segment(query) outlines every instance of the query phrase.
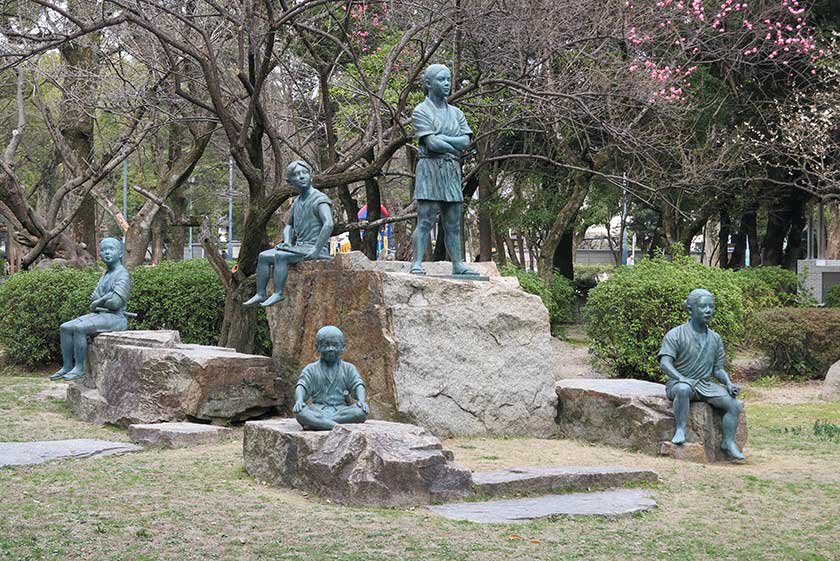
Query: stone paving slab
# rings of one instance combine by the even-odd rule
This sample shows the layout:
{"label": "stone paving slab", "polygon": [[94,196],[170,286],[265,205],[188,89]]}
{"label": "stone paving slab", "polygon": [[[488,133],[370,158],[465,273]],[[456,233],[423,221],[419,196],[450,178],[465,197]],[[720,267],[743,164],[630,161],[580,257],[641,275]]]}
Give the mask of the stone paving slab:
{"label": "stone paving slab", "polygon": [[484,523],[500,523],[521,522],[558,515],[583,516],[587,515],[610,516],[619,516],[647,510],[656,506],[652,491],[640,489],[623,489],[589,493],[577,493],[530,498],[479,502],[455,503],[427,507],[433,512],[450,519]]}
{"label": "stone paving slab", "polygon": [[184,422],[169,422],[167,423],[141,424],[130,425],[128,429],[128,435],[132,442],[145,446],[168,448],[176,448],[215,443],[234,436],[234,431],[229,428],[205,424]]}
{"label": "stone paving slab", "polygon": [[133,444],[92,439],[74,439],[70,440],[23,442],[6,442],[0,443],[0,466],[15,465],[32,465],[54,460],[103,456],[130,452],[141,451],[142,448]]}
{"label": "stone paving slab", "polygon": [[472,491],[478,495],[498,495],[518,493],[548,493],[560,491],[582,491],[594,488],[618,487],[633,483],[654,482],[658,481],[658,475],[655,471],[644,469],[635,469],[617,466],[595,467],[518,467],[489,472],[477,472],[472,475]]}

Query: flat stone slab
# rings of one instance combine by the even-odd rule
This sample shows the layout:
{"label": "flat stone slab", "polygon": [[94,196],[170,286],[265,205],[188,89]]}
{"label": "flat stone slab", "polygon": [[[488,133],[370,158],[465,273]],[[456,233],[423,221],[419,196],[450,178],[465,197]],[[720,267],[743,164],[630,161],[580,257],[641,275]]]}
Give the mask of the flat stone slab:
{"label": "flat stone slab", "polygon": [[503,495],[517,493],[549,493],[561,491],[579,491],[596,488],[618,487],[630,484],[647,482],[652,483],[658,481],[658,474],[651,470],[626,468],[617,466],[605,467],[520,467],[488,472],[477,472],[472,475],[472,490],[477,495]]}
{"label": "flat stone slab", "polygon": [[237,353],[235,349],[181,343],[178,332],[169,330],[149,331],[140,330],[98,334],[89,346],[86,356],[86,376],[67,387],[67,403],[76,416],[89,422],[124,426],[174,421],[201,420],[224,423],[240,421],[260,416],[284,407],[286,375],[280,362],[267,357]]}
{"label": "flat stone slab", "polygon": [[129,438],[135,443],[148,447],[175,448],[215,443],[234,436],[234,431],[229,428],[204,424],[184,422],[170,422],[166,423],[144,424],[130,425],[128,429]]}
{"label": "flat stone slab", "polygon": [[310,492],[338,503],[360,506],[405,506],[427,504],[432,501],[466,497],[469,492],[470,471],[451,462],[452,454],[443,449],[438,439],[421,427],[413,425],[372,420],[364,423],[339,425],[328,431],[304,431],[295,419],[262,420],[245,423],[243,450],[246,471],[260,481]]}
{"label": "flat stone slab", "polygon": [[141,447],[126,443],[92,439],[72,439],[68,440],[0,443],[0,466],[17,465],[33,465],[55,460],[104,456],[140,451]]}
{"label": "flat stone slab", "polygon": [[[722,437],[722,413],[703,402],[691,402],[685,445],[680,446],[668,445],[675,429],[672,402],[666,397],[664,384],[628,379],[575,379],[557,381],[558,411],[556,420],[562,436],[635,450],[654,455],[666,455],[679,459],[701,462],[728,461],[728,457],[720,448]],[[735,440],[743,451],[748,435],[746,415],[742,413]]]}
{"label": "flat stone slab", "polygon": [[544,497],[437,505],[428,507],[432,511],[449,519],[485,523],[504,523],[519,522],[559,515],[578,516],[619,516],[647,510],[656,506],[652,491],[640,489],[622,489],[588,493],[577,493],[557,495],[549,495]]}

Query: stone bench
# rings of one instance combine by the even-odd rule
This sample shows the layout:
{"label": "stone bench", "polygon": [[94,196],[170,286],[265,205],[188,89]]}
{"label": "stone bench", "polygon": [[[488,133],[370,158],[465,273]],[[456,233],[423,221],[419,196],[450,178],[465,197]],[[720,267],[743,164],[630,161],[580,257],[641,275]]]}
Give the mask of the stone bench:
{"label": "stone bench", "polygon": [[[654,455],[667,455],[677,458],[700,462],[723,461],[729,459],[720,449],[722,434],[722,414],[703,402],[691,402],[686,444],[678,446],[670,442],[675,429],[672,402],[666,397],[664,384],[625,379],[576,379],[559,381],[556,385],[558,400],[557,422],[561,436],[635,450]],[[742,414],[736,434],[736,442],[743,451],[747,439],[746,415]]]}
{"label": "stone bench", "polygon": [[126,427],[133,424],[194,420],[222,423],[240,421],[273,412],[285,403],[284,373],[279,363],[268,357],[243,354],[229,348],[182,344],[178,331],[159,330],[155,331],[129,331],[100,334],[93,339],[86,356],[86,377],[67,386],[67,401],[74,414],[81,419],[99,424],[114,424]]}

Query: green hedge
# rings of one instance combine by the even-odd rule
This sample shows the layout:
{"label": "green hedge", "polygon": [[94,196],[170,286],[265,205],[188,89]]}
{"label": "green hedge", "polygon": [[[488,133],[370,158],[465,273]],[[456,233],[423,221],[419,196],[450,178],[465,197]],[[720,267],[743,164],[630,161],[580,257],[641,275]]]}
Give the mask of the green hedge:
{"label": "green hedge", "polygon": [[840,359],[840,345],[837,340],[840,329],[840,310],[829,308],[776,308],[759,311],[756,316],[754,341],[770,358],[770,374],[785,378],[803,380],[824,378],[829,367]]}
{"label": "green hedge", "polygon": [[826,294],[825,301],[825,305],[832,308],[840,308],[840,283],[830,288]]}
{"label": "green hedge", "polygon": [[[15,274],[0,286],[0,343],[14,362],[32,365],[60,360],[59,324],[88,312],[89,296],[97,284],[100,272],[69,269],[51,269]],[[207,260],[196,259],[183,261],[166,261],[156,266],[139,268],[131,273],[133,287],[127,310],[139,315],[129,321],[129,329],[174,329],[179,331],[183,342],[207,345],[217,344],[224,313],[225,294],[223,286]],[[259,310],[255,353],[270,354],[271,346],[269,332],[264,310]]]}
{"label": "green hedge", "polygon": [[503,276],[515,276],[518,280],[522,289],[526,292],[539,296],[548,310],[552,333],[556,333],[560,328],[561,324],[573,322],[574,296],[574,284],[556,271],[552,278],[551,286],[547,287],[538,274],[520,269],[510,264],[506,264],[499,269]]}
{"label": "green hedge", "polygon": [[582,299],[586,299],[589,291],[599,283],[599,279],[612,274],[616,266],[609,264],[574,264],[574,283],[576,292]]}
{"label": "green hedge", "polygon": [[665,377],[660,370],[656,358],[664,334],[670,329],[688,320],[683,304],[689,292],[695,288],[706,288],[714,295],[717,309],[711,327],[721,335],[728,353],[734,352],[734,347],[744,336],[742,294],[733,272],[705,266],[690,257],[676,257],[672,262],[661,257],[643,260],[631,267],[616,267],[612,276],[591,290],[584,313],[589,322],[590,350],[619,377],[664,381]]}
{"label": "green hedge", "polygon": [[795,272],[776,266],[744,267],[736,273],[736,279],[744,292],[744,296],[757,308],[812,305],[808,292]]}
{"label": "green hedge", "polygon": [[91,294],[96,286],[100,273],[94,270],[79,270],[62,268],[16,273],[0,285],[0,342],[11,361],[30,366],[60,360],[59,326],[63,323],[88,312]]}

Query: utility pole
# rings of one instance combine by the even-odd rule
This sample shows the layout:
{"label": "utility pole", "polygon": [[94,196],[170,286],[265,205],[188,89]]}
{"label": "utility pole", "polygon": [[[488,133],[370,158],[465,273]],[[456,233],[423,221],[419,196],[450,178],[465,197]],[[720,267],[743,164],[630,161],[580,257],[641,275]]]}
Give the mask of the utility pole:
{"label": "utility pole", "polygon": [[233,238],[233,187],[234,161],[232,155],[229,158],[229,186],[228,209],[228,240],[227,251],[228,259],[233,259],[233,246],[232,242]]}

